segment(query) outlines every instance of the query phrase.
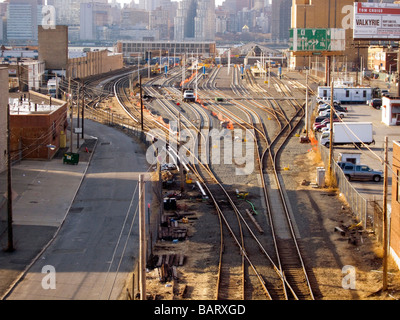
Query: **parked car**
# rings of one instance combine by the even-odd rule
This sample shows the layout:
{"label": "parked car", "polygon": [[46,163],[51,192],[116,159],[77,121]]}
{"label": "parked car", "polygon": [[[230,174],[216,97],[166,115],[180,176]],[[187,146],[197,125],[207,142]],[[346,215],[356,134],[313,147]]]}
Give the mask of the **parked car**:
{"label": "parked car", "polygon": [[384,96],[389,96],[390,95],[389,90],[385,89],[381,89],[380,92],[381,90],[381,94],[382,98]]}
{"label": "parked car", "polygon": [[379,98],[375,98],[369,101],[369,106],[370,106],[376,109],[380,109],[382,105],[382,99]]}
{"label": "parked car", "polygon": [[[323,104],[330,103],[331,101],[331,99],[326,97],[317,97],[317,103],[319,104]],[[340,105],[340,101],[336,100],[334,100],[333,103],[339,105]]]}
{"label": "parked car", "polygon": [[[324,115],[326,116],[320,116],[316,117],[316,119],[314,121],[313,127],[314,127],[319,124],[323,121],[327,119],[330,120],[330,116],[328,115]],[[333,116],[333,119],[339,119],[335,113]]]}
{"label": "parked car", "polygon": [[[325,116],[326,115],[330,116],[330,114],[331,110],[329,109],[322,111],[318,114],[321,116]],[[337,111],[336,109],[335,113],[337,116],[338,114],[340,118],[344,118],[345,117],[345,113],[343,112]]]}
{"label": "parked car", "polygon": [[322,104],[319,105],[317,111],[318,109],[318,112],[329,109],[330,107],[330,105],[328,104],[324,104],[326,103]]}
{"label": "parked car", "polygon": [[342,168],[343,172],[348,180],[362,180],[380,182],[383,177],[383,171],[377,171],[370,168],[369,166],[365,165],[358,165],[348,162],[338,162],[338,165]]}
{"label": "parked car", "polygon": [[[328,126],[329,126],[330,122],[330,118],[328,118],[324,120],[321,123],[314,125],[314,131],[322,131],[322,129]],[[334,120],[333,118],[333,122],[338,122],[340,121],[339,118],[335,118]]]}
{"label": "parked car", "polygon": [[325,127],[321,128],[320,131],[322,133],[330,131],[330,123],[327,123]]}
{"label": "parked car", "polygon": [[335,110],[336,110],[340,112],[344,112],[347,113],[348,111],[347,107],[346,106],[336,105],[334,106]]}
{"label": "parked car", "polygon": [[[348,111],[347,107],[344,107],[340,105],[334,104],[334,109],[341,112],[348,112]],[[323,111],[328,110],[330,109],[330,105],[328,104],[323,104],[318,107],[318,112],[319,112]]]}

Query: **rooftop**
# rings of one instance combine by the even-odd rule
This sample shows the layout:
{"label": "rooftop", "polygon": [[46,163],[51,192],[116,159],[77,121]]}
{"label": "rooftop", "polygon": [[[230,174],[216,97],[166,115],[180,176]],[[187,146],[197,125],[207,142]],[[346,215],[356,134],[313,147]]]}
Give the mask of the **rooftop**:
{"label": "rooftop", "polygon": [[9,97],[10,113],[12,115],[27,115],[50,114],[58,109],[63,105],[56,101],[50,105],[49,99],[43,99],[39,102],[38,98],[28,101],[30,100],[26,98],[19,99],[21,98],[17,98]]}

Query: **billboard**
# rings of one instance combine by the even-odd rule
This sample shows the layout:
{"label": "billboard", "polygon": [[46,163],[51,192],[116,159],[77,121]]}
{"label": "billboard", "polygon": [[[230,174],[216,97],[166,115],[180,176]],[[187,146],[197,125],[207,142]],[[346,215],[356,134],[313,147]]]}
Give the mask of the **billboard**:
{"label": "billboard", "polygon": [[338,51],[343,51],[345,48],[345,29],[330,28],[326,29],[308,28],[297,28],[295,29],[290,29],[290,51],[297,52],[315,52]]}
{"label": "billboard", "polygon": [[355,40],[400,40],[400,4],[384,3],[371,3],[359,2],[354,4],[354,27],[353,36]]}

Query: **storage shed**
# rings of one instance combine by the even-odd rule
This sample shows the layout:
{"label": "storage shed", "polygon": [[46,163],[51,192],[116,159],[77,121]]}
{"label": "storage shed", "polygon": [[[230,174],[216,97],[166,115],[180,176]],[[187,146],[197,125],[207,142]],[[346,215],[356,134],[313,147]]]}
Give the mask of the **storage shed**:
{"label": "storage shed", "polygon": [[385,97],[385,95],[382,99],[382,109],[381,107],[382,115],[382,122],[385,124],[389,126],[393,126],[400,125],[400,97]]}

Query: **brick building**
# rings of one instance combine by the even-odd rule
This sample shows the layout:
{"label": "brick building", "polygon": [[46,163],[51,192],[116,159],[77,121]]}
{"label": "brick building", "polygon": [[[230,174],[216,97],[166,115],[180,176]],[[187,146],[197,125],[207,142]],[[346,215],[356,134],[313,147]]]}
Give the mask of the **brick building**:
{"label": "brick building", "polygon": [[393,145],[393,167],[392,192],[391,211],[390,234],[390,252],[392,256],[400,269],[400,177],[400,142],[394,140]]}
{"label": "brick building", "polygon": [[68,27],[66,26],[57,25],[54,29],[50,28],[43,28],[42,26],[38,26],[38,46],[39,60],[45,62],[45,68],[48,70],[59,70],[66,69],[68,64]]}
{"label": "brick building", "polygon": [[[67,103],[53,98],[51,106],[47,96],[39,95],[35,95],[31,92],[31,100],[29,104],[28,99],[21,101],[18,97],[10,98],[10,107],[11,111],[10,115],[11,139],[11,155],[13,161],[24,159],[38,159],[47,160],[52,158],[60,148],[60,139],[62,134],[66,129],[68,125],[67,120]],[[56,148],[49,148],[51,144]]]}
{"label": "brick building", "polygon": [[385,71],[389,73],[397,72],[397,51],[390,49],[382,47],[372,47],[368,49],[368,69],[374,71],[380,72]]}

